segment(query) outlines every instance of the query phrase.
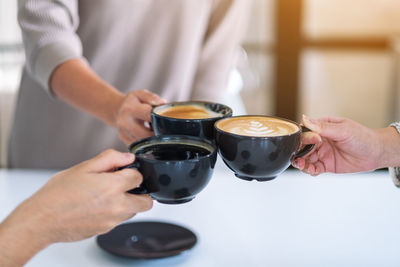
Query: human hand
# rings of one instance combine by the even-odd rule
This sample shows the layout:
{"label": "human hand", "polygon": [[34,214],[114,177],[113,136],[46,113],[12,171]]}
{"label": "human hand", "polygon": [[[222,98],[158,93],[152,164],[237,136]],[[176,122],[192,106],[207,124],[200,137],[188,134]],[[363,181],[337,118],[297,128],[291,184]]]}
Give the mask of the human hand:
{"label": "human hand", "polygon": [[139,139],[147,137],[154,135],[152,130],[145,126],[145,122],[151,122],[151,117],[150,113],[153,105],[158,105],[166,103],[166,101],[157,95],[146,90],[138,90],[130,93],[125,96],[122,101],[119,107],[117,115],[115,124],[118,130],[121,140],[127,144],[129,144]]}
{"label": "human hand", "polygon": [[129,144],[138,139],[153,135],[153,133],[149,128],[145,126],[145,122],[150,122],[150,112],[153,105],[165,104],[165,100],[147,90],[139,90],[124,94],[103,80],[81,59],[71,59],[59,65],[53,72],[49,82],[52,93],[59,98],[70,105],[93,115],[109,125],[118,129],[119,135],[122,141]]}
{"label": "human hand", "polygon": [[28,223],[30,228],[35,230],[36,238],[46,245],[57,242],[77,241],[98,234],[104,233],[110,230],[119,223],[132,217],[135,213],[145,211],[151,208],[153,202],[149,195],[135,195],[127,193],[128,190],[138,187],[142,181],[142,175],[136,170],[127,168],[119,171],[113,171],[118,167],[133,163],[134,155],[127,153],[122,153],[112,150],[108,150],[93,158],[64,171],[58,173],[43,186],[40,190],[27,200],[14,211],[8,220],[14,221],[11,225]]}
{"label": "human hand", "polygon": [[306,155],[292,161],[292,165],[307,173],[315,176],[325,172],[342,173],[369,171],[373,170],[379,167],[379,156],[381,152],[380,140],[378,132],[349,119],[336,117],[329,117],[317,119],[313,119],[303,116],[302,123],[315,133],[306,133],[302,135],[302,144],[315,144],[314,150]]}

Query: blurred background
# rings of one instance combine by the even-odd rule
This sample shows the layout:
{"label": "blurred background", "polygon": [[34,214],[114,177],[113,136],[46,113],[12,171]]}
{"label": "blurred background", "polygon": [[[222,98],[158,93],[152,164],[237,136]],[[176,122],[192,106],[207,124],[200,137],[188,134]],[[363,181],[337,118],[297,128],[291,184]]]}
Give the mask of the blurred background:
{"label": "blurred background", "polygon": [[[253,7],[240,59],[237,67],[244,83],[241,93],[248,114],[259,114],[276,115],[299,121],[301,114],[317,117],[328,115],[346,116],[374,128],[383,127],[391,122],[400,118],[400,90],[400,0],[253,0]],[[6,142],[24,57],[20,34],[16,19],[16,1],[0,0],[0,162],[0,167],[5,165]]]}

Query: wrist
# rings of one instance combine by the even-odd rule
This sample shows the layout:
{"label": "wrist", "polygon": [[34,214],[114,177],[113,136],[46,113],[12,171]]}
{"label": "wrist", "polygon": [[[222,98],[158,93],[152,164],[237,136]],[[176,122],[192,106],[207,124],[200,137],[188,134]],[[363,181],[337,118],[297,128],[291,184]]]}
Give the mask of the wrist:
{"label": "wrist", "polygon": [[379,143],[380,153],[378,158],[379,162],[379,168],[384,168],[389,167],[400,166],[400,135],[398,131],[397,131],[395,127],[389,126],[389,127],[377,130]]}
{"label": "wrist", "polygon": [[113,88],[110,90],[108,90],[108,96],[106,101],[103,105],[103,114],[101,119],[106,123],[112,127],[116,127],[116,122],[119,111],[121,105],[124,100],[124,94]]}

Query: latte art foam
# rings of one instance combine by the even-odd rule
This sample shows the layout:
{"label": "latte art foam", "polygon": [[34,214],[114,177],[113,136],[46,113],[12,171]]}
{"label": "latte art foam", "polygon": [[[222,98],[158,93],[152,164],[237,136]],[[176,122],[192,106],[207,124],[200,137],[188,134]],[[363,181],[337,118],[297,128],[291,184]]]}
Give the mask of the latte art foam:
{"label": "latte art foam", "polygon": [[293,123],[283,120],[275,118],[266,117],[248,116],[243,117],[239,117],[227,119],[220,121],[216,124],[217,128],[218,128],[224,131],[239,135],[259,137],[263,137],[278,136],[288,135],[297,132],[299,129],[299,127]]}

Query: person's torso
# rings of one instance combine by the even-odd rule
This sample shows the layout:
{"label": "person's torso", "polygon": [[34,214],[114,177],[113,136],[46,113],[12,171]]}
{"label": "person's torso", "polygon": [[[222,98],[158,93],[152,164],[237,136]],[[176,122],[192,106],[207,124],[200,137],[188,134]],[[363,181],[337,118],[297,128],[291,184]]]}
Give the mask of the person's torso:
{"label": "person's torso", "polygon": [[145,88],[171,101],[187,99],[190,95],[193,80],[198,63],[198,58],[211,12],[213,0],[92,0],[79,0],[80,25],[77,32],[83,42],[83,52],[94,70],[105,80],[124,92]]}
{"label": "person's torso", "polygon": [[[190,97],[192,85],[198,62],[201,47],[214,0],[79,0],[80,23],[77,32],[82,41],[83,55],[97,74],[105,80],[123,92],[146,88],[160,95],[170,101],[184,100]],[[24,71],[20,88],[9,150],[9,162],[11,167],[26,168],[65,168],[87,159],[108,148],[123,150],[127,148],[119,139],[117,130],[112,128],[90,115],[49,96],[28,72]]]}

